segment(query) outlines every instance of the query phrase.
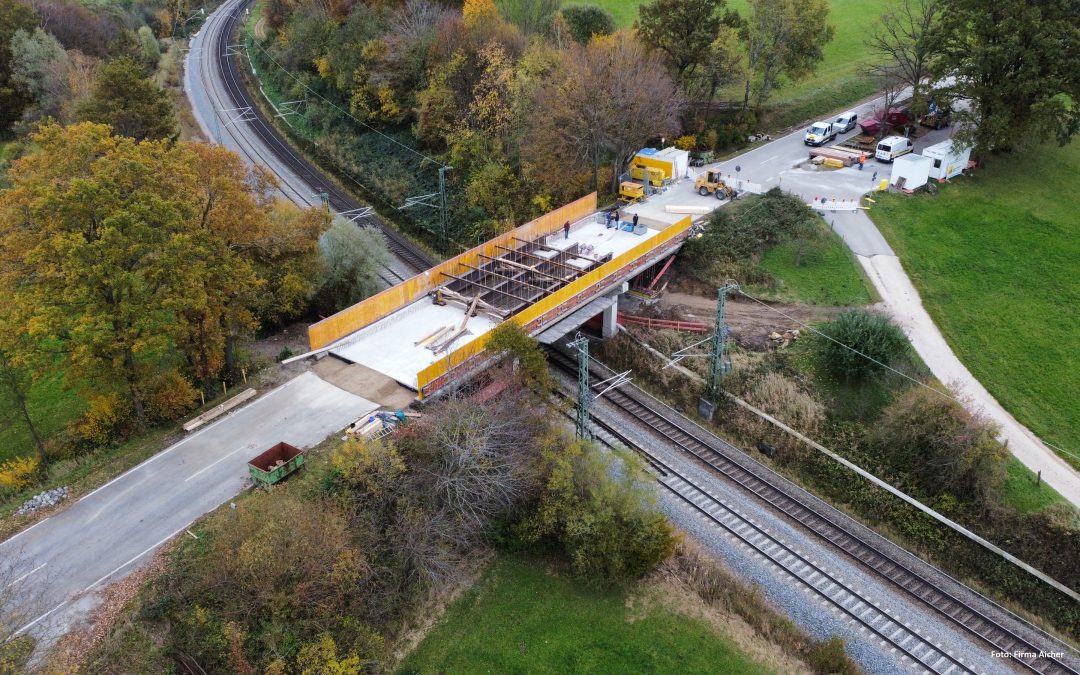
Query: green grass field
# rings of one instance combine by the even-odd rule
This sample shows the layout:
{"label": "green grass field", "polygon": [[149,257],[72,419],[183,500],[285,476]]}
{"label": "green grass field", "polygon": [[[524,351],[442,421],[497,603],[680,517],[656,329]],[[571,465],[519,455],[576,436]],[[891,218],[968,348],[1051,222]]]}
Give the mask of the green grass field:
{"label": "green grass field", "polygon": [[[47,439],[57,433],[82,412],[84,405],[80,397],[75,393],[63,387],[63,376],[59,373],[34,383],[29,393],[28,402],[30,413],[42,436]],[[35,450],[32,443],[32,437],[19,410],[6,403],[0,410],[0,463],[17,456],[33,454]]]}
{"label": "green grass field", "polygon": [[[1080,276],[1076,273],[1080,252],[1080,195],[1075,188],[1076,175],[1080,175],[1080,142],[1064,148],[1044,146],[1013,157],[999,157],[973,178],[964,177],[944,186],[937,196],[884,196],[870,214],[903,262],[929,312],[959,358],[1004,407],[1044,440],[1080,456],[1080,336],[1075,327],[1080,298]],[[1080,467],[1078,458],[1065,456]]]}
{"label": "green grass field", "polygon": [[537,564],[516,559],[504,559],[495,563],[473,589],[452,605],[442,620],[401,666],[399,673],[763,673],[768,671],[746,657],[703,622],[646,605],[629,607],[624,591],[600,592],[551,574]]}
{"label": "green grass field", "polygon": [[1018,459],[1011,459],[1007,468],[1007,477],[1005,483],[1002,487],[1002,497],[1005,503],[1018,512],[1024,514],[1036,512],[1043,510],[1054,504],[1064,501],[1060,494],[1044,482],[1037,485],[1034,473],[1027,469]]}
{"label": "green grass field", "polygon": [[778,280],[778,288],[760,291],[763,297],[781,301],[825,305],[864,305],[872,303],[876,299],[860,267],[849,250],[837,236],[830,232],[820,247],[808,254],[801,265],[797,265],[796,244],[790,241],[766,251],[762,257],[761,266]]}
{"label": "green grass field", "polygon": [[[835,26],[835,37],[824,49],[824,59],[813,76],[775,93],[767,103],[771,108],[784,107],[785,111],[773,119],[781,127],[851,104],[874,93],[874,86],[860,71],[871,57],[865,43],[866,34],[875,24],[888,3],[884,0],[831,0],[830,23]],[[585,0],[608,10],[620,26],[630,26],[637,18],[641,0]],[[749,13],[747,0],[730,0],[728,5],[745,17]],[[741,101],[741,86],[738,91],[732,90],[724,93],[729,97],[736,95]]]}

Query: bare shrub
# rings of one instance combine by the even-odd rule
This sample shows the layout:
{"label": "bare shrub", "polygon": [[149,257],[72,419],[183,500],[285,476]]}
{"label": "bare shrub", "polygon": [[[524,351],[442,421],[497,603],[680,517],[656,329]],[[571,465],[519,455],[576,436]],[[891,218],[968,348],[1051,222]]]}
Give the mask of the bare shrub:
{"label": "bare shrub", "polygon": [[[816,435],[825,420],[825,406],[811,394],[805,391],[793,380],[778,372],[768,372],[748,385],[745,395],[747,401],[785,424],[810,437]],[[789,460],[800,456],[809,449],[805,444],[785,433],[779,432],[774,425],[749,411],[740,408],[733,411],[732,421],[738,432],[751,439],[769,438],[782,454],[782,459]]]}

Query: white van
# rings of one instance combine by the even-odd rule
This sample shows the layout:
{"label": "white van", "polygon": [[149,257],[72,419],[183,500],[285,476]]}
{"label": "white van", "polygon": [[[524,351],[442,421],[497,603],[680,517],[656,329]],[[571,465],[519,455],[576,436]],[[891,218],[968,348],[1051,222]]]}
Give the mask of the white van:
{"label": "white van", "polygon": [[908,138],[901,136],[891,136],[883,139],[878,143],[875,154],[876,159],[886,162],[891,162],[898,157],[913,152],[913,147],[911,142]]}
{"label": "white van", "polygon": [[842,133],[849,131],[855,127],[858,121],[858,114],[852,111],[844,113],[838,117],[834,123],[834,127],[837,127],[839,132]]}

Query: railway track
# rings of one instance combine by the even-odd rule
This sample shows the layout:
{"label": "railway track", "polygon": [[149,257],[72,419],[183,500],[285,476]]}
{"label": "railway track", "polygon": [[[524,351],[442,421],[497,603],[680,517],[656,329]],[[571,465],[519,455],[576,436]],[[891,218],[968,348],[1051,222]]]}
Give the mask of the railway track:
{"label": "railway track", "polygon": [[[247,8],[252,4],[253,0],[241,0],[232,5],[228,3],[219,10],[226,12],[223,25],[216,33],[209,35],[205,48],[211,52],[210,58],[203,58],[202,63],[217,70],[227,98],[225,109],[248,110],[243,122],[236,122],[256,136],[277,162],[288,168],[308,189],[310,197],[326,193],[329,207],[335,212],[346,213],[365,207],[339,187],[321,171],[296,152],[284,137],[265,117],[252,94],[247,90],[236,56],[238,50],[231,47]],[[383,280],[392,285],[433,267],[435,262],[428,254],[410,242],[404,235],[374,215],[367,218],[382,233],[390,251],[401,265],[388,265]],[[273,167],[252,144],[249,149],[260,157],[264,166]],[[211,71],[202,76],[215,77]]]}
{"label": "railway track", "polygon": [[[670,408],[631,385],[606,392],[605,399],[687,453],[745,489],[911,597],[987,644],[992,650],[1013,654],[1012,661],[1027,672],[1061,675],[1080,673],[1061,658],[1044,655],[1048,652],[1070,653],[1069,649],[1037,627],[1023,623],[1046,641],[1041,648],[973,605],[913,569],[909,565],[845,524],[845,517],[829,513],[827,505],[811,502],[784,485],[786,480],[727,445]],[[644,454],[648,462],[660,473],[661,484],[722,528],[743,540],[841,611],[932,672],[970,672],[966,666],[943,649],[922,639],[892,617],[868,603],[855,592],[741,515],[733,507],[716,498],[618,429],[616,425],[594,416],[594,421],[621,443]],[[556,349],[549,349],[550,361],[561,370],[576,376],[576,364],[572,357]],[[1018,622],[1024,621],[983,597],[983,601]],[[600,380],[614,373],[599,369]]]}

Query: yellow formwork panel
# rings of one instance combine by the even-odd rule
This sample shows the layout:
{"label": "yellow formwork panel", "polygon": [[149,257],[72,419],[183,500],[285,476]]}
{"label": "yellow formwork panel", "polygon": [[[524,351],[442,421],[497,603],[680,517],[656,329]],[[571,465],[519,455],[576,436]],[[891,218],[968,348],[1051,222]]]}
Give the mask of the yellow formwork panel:
{"label": "yellow formwork panel", "polygon": [[[612,275],[620,269],[652,251],[689,229],[692,225],[692,216],[687,216],[677,223],[668,227],[624,253],[519,312],[508,320],[524,326],[538,319],[575,296]],[[422,400],[425,386],[483,351],[490,336],[489,332],[466,344],[420,371],[417,376],[417,388]]]}
{"label": "yellow formwork panel", "polygon": [[498,247],[516,248],[513,239],[532,239],[558,231],[566,221],[575,222],[596,210],[598,197],[595,192],[496,237],[481,245],[452,258],[393,287],[385,290],[312,325],[308,329],[310,350],[319,349],[388,315],[427,293],[447,280],[442,271],[459,277],[470,270],[465,264],[481,266],[481,255],[496,257],[504,252]]}

